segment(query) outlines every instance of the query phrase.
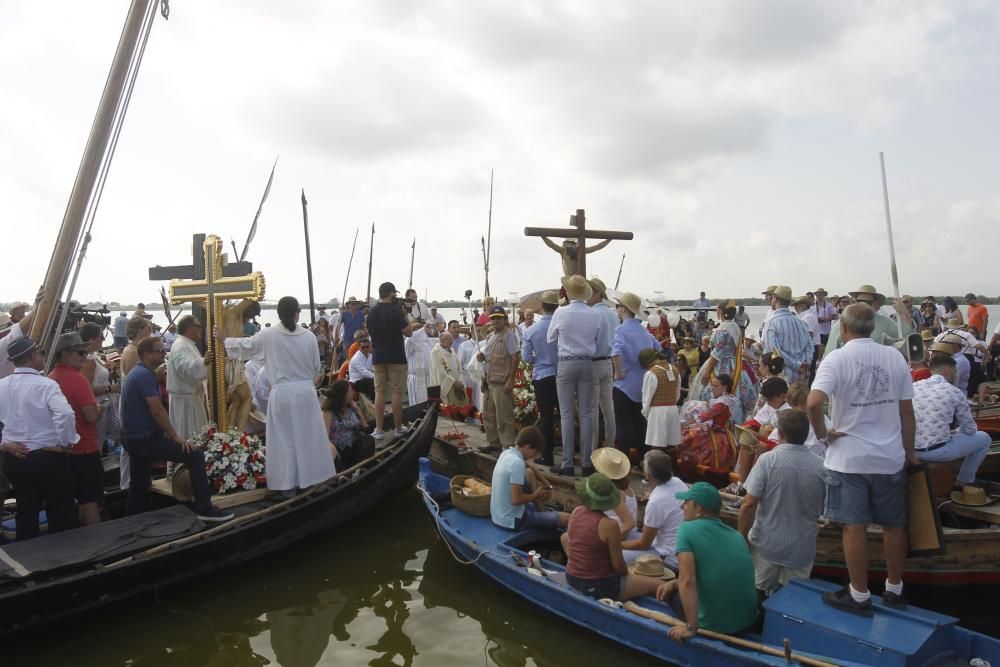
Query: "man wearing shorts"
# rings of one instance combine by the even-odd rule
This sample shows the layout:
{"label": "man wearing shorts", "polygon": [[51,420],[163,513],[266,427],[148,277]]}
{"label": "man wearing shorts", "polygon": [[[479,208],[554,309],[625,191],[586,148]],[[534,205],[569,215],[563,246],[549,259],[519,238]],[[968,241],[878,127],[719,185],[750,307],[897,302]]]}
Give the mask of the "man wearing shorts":
{"label": "man wearing shorts", "polygon": [[550,498],[551,493],[536,476],[534,468],[527,465],[525,461],[532,461],[544,450],[546,441],[540,430],[532,425],[521,429],[513,446],[502,450],[493,471],[490,505],[491,519],[498,526],[513,530],[518,530],[529,527],[554,529],[567,526],[570,515],[562,512],[541,510],[539,505]]}
{"label": "man wearing shorts", "polygon": [[409,337],[414,329],[420,327],[419,323],[410,324],[397,297],[398,293],[392,282],[385,282],[379,286],[379,302],[369,311],[367,324],[372,343],[372,362],[375,392],[374,407],[376,425],[372,436],[377,442],[385,438],[383,427],[386,391],[387,385],[391,392],[391,403],[396,437],[404,434],[402,415],[402,394],[407,379],[407,362],[403,337]]}
{"label": "man wearing shorts", "polygon": [[[849,587],[835,593],[824,593],[824,603],[865,617],[873,614],[868,585],[867,525],[876,524],[882,527],[887,574],[883,599],[886,605],[897,608],[906,607],[901,579],[907,551],[906,518],[906,463],[918,464],[914,448],[915,422],[912,404],[913,390],[907,362],[897,350],[877,343],[869,338],[875,326],[875,312],[867,304],[859,303],[845,308],[840,320],[840,336],[845,345],[828,353],[819,367],[807,401],[807,411],[818,442],[826,444],[826,515],[842,526],[843,548],[850,578]],[[832,404],[832,428],[827,429],[822,409],[828,398]]]}

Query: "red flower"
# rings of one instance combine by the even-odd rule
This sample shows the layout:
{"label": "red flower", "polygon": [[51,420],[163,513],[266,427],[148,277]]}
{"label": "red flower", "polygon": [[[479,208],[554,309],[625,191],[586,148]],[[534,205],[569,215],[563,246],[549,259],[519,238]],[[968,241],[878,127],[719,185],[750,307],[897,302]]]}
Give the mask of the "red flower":
{"label": "red flower", "polygon": [[210,428],[207,432],[207,436],[210,437],[214,436],[215,432],[216,434],[216,429],[214,428]]}
{"label": "red flower", "polygon": [[248,476],[244,474],[245,475],[240,475],[236,480],[237,485],[242,487],[247,481],[248,480]]}
{"label": "red flower", "polygon": [[246,434],[245,434],[239,439],[240,444],[245,446],[248,445],[248,440]]}
{"label": "red flower", "polygon": [[223,443],[222,448],[222,452],[224,453],[228,453],[232,450],[232,446],[228,443]]}
{"label": "red flower", "polygon": [[258,483],[259,484],[264,484],[266,483],[266,479],[265,475],[261,474],[257,474],[253,476],[255,477],[254,478]]}

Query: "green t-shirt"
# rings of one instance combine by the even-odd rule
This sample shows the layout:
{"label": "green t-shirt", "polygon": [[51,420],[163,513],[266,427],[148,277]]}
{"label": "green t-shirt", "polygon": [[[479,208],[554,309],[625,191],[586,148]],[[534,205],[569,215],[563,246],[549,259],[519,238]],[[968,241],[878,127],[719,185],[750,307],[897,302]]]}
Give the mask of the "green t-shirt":
{"label": "green t-shirt", "polygon": [[758,612],[754,568],[749,550],[743,537],[736,531],[723,524],[718,518],[702,518],[681,523],[677,534],[676,553],[692,552],[696,561],[697,587],[699,606],[699,626],[719,632],[730,633],[745,629],[756,620]]}

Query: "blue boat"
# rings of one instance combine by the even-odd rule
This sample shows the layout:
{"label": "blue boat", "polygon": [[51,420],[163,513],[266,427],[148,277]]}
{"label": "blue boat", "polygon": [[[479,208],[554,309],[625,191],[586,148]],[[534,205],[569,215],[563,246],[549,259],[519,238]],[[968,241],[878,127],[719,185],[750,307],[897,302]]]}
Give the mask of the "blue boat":
{"label": "blue boat", "polygon": [[[525,568],[529,549],[545,553],[559,547],[558,533],[533,529],[514,531],[499,528],[488,519],[469,515],[450,505],[449,478],[432,472],[430,459],[422,458],[418,485],[426,506],[452,554],[542,610],[599,635],[627,649],[671,664],[709,666],[819,664],[901,667],[951,667],[992,664],[1000,667],[1000,640],[960,627],[956,618],[911,606],[902,611],[886,607],[878,596],[872,596],[876,614],[868,619],[827,607],[821,600],[821,593],[838,588],[832,583],[816,580],[789,583],[765,601],[762,633],[742,633],[737,637],[744,645],[700,635],[681,644],[669,638],[664,624],[585,596],[565,584],[565,568],[558,563],[542,559],[542,573]],[[633,601],[644,610],[677,617],[669,606],[646,596]]]}

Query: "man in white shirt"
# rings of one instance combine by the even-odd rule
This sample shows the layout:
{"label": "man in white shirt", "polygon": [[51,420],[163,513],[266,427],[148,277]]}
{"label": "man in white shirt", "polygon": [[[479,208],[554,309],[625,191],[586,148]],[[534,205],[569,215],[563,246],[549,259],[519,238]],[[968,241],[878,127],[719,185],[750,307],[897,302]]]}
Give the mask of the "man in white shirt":
{"label": "man in white shirt", "polygon": [[16,538],[19,542],[39,535],[39,512],[45,507],[47,514],[48,532],[53,533],[74,528],[79,524],[74,499],[74,483],[67,456],[72,446],[81,440],[76,430],[76,415],[56,382],[41,375],[45,365],[45,354],[31,339],[21,336],[9,343],[7,355],[15,367],[13,374],[0,380],[0,422],[4,423],[1,446],[4,453],[4,474],[13,486],[17,502],[16,523]]}
{"label": "man in white shirt", "polygon": [[430,310],[431,319],[436,329],[440,332],[446,328],[446,320],[443,315],[439,313],[437,307],[431,307]]}
{"label": "man in white shirt", "polygon": [[34,313],[23,315],[28,304],[24,302],[16,302],[10,311],[11,319],[14,323],[0,341],[0,379],[6,377],[14,372],[15,365],[8,359],[8,347],[17,339],[27,335],[30,331]]}
{"label": "man in white shirt", "polygon": [[[850,584],[846,589],[822,596],[826,604],[863,616],[872,616],[868,580],[867,525],[873,523],[881,526],[887,571],[885,604],[899,608],[904,607],[902,577],[908,545],[906,530],[906,463],[918,463],[914,447],[913,387],[907,362],[897,350],[877,343],[869,338],[875,327],[875,312],[868,304],[856,303],[845,309],[840,319],[840,339],[847,342],[840,348],[829,352],[820,365],[807,402],[807,412],[818,441],[826,444],[827,497],[825,514],[842,526],[843,548],[850,576]],[[822,409],[828,398],[832,403],[832,429],[827,430]]]}
{"label": "man in white shirt", "polygon": [[[970,484],[975,481],[977,472],[991,445],[990,435],[977,429],[965,394],[951,383],[956,371],[956,361],[949,356],[937,356],[930,361],[929,366],[932,376],[913,385],[913,406],[916,424],[915,451],[920,461],[935,462],[946,462],[964,459],[956,479],[961,484]],[[952,434],[951,423],[958,423],[958,430]]]}
{"label": "man in white shirt", "polygon": [[519,323],[517,326],[523,341],[524,335],[527,331],[534,323],[535,312],[531,309],[524,309],[524,321]]}
{"label": "man in white shirt", "polygon": [[614,331],[620,323],[616,310],[610,309],[606,301],[607,291],[605,283],[595,276],[588,281],[594,293],[587,303],[600,315],[601,327],[599,334],[596,353],[593,359],[594,377],[595,382],[592,412],[592,449],[597,449],[599,437],[599,417],[603,413],[605,430],[605,443],[614,446],[616,429],[613,401],[614,368],[611,356]]}
{"label": "man in white shirt", "polygon": [[362,337],[359,341],[359,348],[350,361],[348,375],[349,381],[355,390],[366,395],[370,400],[374,401],[375,390],[374,385],[374,377],[372,357],[372,344],[370,338]]}
{"label": "man in white shirt", "polygon": [[165,350],[169,353],[178,336],[176,324],[170,323],[160,336],[163,341]]}
{"label": "man in white shirt", "polygon": [[559,357],[556,378],[561,420],[562,444],[562,462],[560,468],[552,469],[553,473],[571,476],[575,475],[574,458],[576,443],[576,424],[573,407],[574,403],[578,404],[580,431],[580,455],[583,477],[593,474],[594,470],[590,462],[593,444],[592,421],[594,382],[593,359],[596,355],[598,338],[603,325],[599,314],[586,304],[594,292],[584,276],[574,275],[561,281],[570,301],[568,305],[558,308],[552,317],[547,334],[548,343],[557,343]]}

